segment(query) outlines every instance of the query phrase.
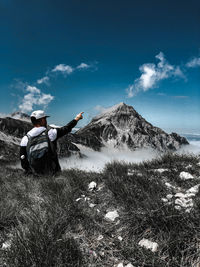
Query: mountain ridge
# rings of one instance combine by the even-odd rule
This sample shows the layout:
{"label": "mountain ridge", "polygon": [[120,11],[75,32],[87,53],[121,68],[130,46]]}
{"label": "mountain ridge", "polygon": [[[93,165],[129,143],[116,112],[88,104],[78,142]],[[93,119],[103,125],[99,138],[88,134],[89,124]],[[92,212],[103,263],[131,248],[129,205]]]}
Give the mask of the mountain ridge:
{"label": "mountain ridge", "polygon": [[108,146],[110,145],[116,147],[127,146],[129,149],[134,150],[138,148],[145,148],[150,147],[158,150],[163,152],[169,150],[175,150],[179,149],[181,145],[189,144],[186,139],[187,138],[182,137],[175,133],[168,134],[158,127],[154,126],[145,119],[131,106],[126,105],[126,104],[122,102],[108,109],[102,113],[94,117],[89,124],[75,132],[78,142],[86,145],[91,146],[96,150],[100,150],[104,146]]}

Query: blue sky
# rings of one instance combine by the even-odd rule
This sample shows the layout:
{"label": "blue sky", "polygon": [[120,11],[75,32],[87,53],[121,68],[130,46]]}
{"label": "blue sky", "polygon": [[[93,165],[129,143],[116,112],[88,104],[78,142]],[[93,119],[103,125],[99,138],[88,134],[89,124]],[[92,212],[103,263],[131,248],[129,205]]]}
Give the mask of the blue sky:
{"label": "blue sky", "polygon": [[33,0],[26,1],[20,0],[0,0],[0,31],[1,35],[0,50],[0,113],[6,114],[20,109],[29,114],[36,109],[44,109],[52,115],[48,122],[64,125],[78,113],[84,111],[84,120],[79,122],[79,127],[87,124],[93,116],[105,108],[121,102],[131,105],[146,119],[158,127],[179,132],[200,132],[200,74],[200,2],[196,0],[186,1],[175,1],[167,0],[163,1],[105,0],[98,1],[90,0],[81,1],[75,0]]}

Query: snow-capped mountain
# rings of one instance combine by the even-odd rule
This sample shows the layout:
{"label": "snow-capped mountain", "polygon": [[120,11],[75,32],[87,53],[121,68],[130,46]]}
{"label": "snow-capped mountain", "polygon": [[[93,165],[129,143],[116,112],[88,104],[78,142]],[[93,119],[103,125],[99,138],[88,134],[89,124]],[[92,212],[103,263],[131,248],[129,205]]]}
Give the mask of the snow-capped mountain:
{"label": "snow-capped mountain", "polygon": [[139,148],[145,148],[150,147],[160,151],[175,150],[179,149],[181,145],[189,144],[186,139],[187,138],[182,137],[175,133],[168,134],[161,129],[154,126],[145,120],[142,116],[138,114],[132,106],[129,106],[124,103],[120,103],[108,109],[103,113],[93,118],[91,122],[86,126],[77,131],[74,136],[76,137],[77,142],[88,146],[94,148],[92,149],[99,150],[102,146],[123,147],[127,147],[132,150]]}
{"label": "snow-capped mountain", "polygon": [[20,111],[18,111],[13,113],[9,116],[12,118],[25,121],[30,122],[30,116],[29,115],[24,113]]}

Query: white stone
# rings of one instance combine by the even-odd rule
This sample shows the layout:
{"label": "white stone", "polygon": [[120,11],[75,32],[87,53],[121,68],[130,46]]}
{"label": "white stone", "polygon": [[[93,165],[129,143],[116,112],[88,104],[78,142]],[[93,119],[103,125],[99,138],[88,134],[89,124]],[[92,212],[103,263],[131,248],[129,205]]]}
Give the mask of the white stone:
{"label": "white stone", "polygon": [[81,200],[81,198],[77,198],[76,201],[77,202]]}
{"label": "white stone", "polygon": [[190,173],[182,171],[179,176],[181,179],[186,180],[190,179],[194,179],[194,178]]}
{"label": "white stone", "polygon": [[198,184],[194,186],[187,190],[186,192],[189,193],[197,194],[198,193],[200,184]]}
{"label": "white stone", "polygon": [[164,203],[168,202],[168,199],[166,198],[161,198],[161,199]]}
{"label": "white stone", "polygon": [[193,193],[187,193],[185,194],[187,198],[191,198],[195,196],[195,194]]}
{"label": "white stone", "polygon": [[172,194],[168,194],[166,197],[168,199],[170,199],[174,196]]}
{"label": "white stone", "polygon": [[95,258],[97,257],[97,255],[95,251],[92,252],[92,253]]}
{"label": "white stone", "polygon": [[180,206],[183,207],[187,207],[185,200],[186,199],[182,199],[178,198],[175,200],[175,204]]}
{"label": "white stone", "polygon": [[175,189],[175,187],[169,183],[167,182],[165,182],[165,184],[167,187],[171,189],[171,188]]}
{"label": "white stone", "polygon": [[94,208],[96,205],[97,204],[90,203],[89,206],[90,208]]}
{"label": "white stone", "polygon": [[127,175],[130,176],[136,173],[137,171],[130,169],[128,169]]}
{"label": "white stone", "polygon": [[193,206],[194,206],[193,201],[191,197],[195,196],[196,195],[192,193],[188,193],[184,194],[182,193],[178,193],[174,196],[176,197],[175,204],[175,209],[180,210],[183,208],[187,210],[184,211],[189,212],[190,212]]}
{"label": "white stone", "polygon": [[8,240],[2,244],[2,249],[6,250],[7,249],[11,247],[11,241]]}
{"label": "white stone", "polygon": [[190,213],[191,209],[192,208],[189,208],[185,210],[185,212]]}
{"label": "white stone", "polygon": [[104,251],[100,251],[99,253],[102,257],[103,255],[104,257],[105,253]]}
{"label": "white stone", "polygon": [[97,183],[93,181],[89,183],[91,184],[88,185],[88,189],[91,191],[95,189],[96,189],[97,185]]}
{"label": "white stone", "polygon": [[117,211],[116,210],[108,212],[105,216],[105,218],[111,221],[114,221],[118,216],[119,218],[119,215]]}
{"label": "white stone", "polygon": [[140,240],[138,244],[141,246],[151,250],[152,252],[156,252],[158,249],[158,244],[155,242],[150,241],[150,240],[142,238],[144,239]]}
{"label": "white stone", "polygon": [[190,164],[186,166],[187,169],[192,167],[192,165]]}
{"label": "white stone", "polygon": [[119,267],[123,267],[124,266],[123,263],[120,263],[116,266]]}
{"label": "white stone", "polygon": [[124,267],[135,267],[130,263],[129,263]]}
{"label": "white stone", "polygon": [[175,198],[185,198],[185,194],[181,193],[176,193],[175,196]]}
{"label": "white stone", "polygon": [[118,240],[121,241],[124,239],[120,236],[118,236]]}
{"label": "white stone", "polygon": [[160,169],[156,169],[154,170],[160,173],[164,173],[162,172],[168,171],[168,169],[158,168]]}
{"label": "white stone", "polygon": [[103,239],[103,235],[99,235],[97,239],[99,241]]}

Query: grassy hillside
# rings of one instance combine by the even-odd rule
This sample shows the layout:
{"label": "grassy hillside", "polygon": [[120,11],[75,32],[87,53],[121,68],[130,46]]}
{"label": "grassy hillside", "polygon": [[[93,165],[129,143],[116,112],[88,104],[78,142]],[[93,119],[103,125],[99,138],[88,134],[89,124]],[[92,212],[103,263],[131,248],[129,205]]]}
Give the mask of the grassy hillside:
{"label": "grassy hillside", "polygon": [[[18,267],[77,266],[121,266],[132,266],[154,266],[158,267],[168,266],[172,267],[185,266],[198,266],[200,251],[200,194],[198,188],[200,181],[200,158],[195,156],[177,155],[168,154],[159,159],[139,164],[129,164],[122,162],[114,162],[107,164],[102,173],[86,172],[75,169],[64,171],[58,177],[37,177],[24,175],[22,171],[12,169],[1,164],[0,185],[0,266]],[[155,251],[139,245],[139,241],[147,239],[157,245]],[[89,190],[88,186],[93,180],[97,186],[93,189]],[[117,218],[110,219],[105,216],[113,212]]]}

